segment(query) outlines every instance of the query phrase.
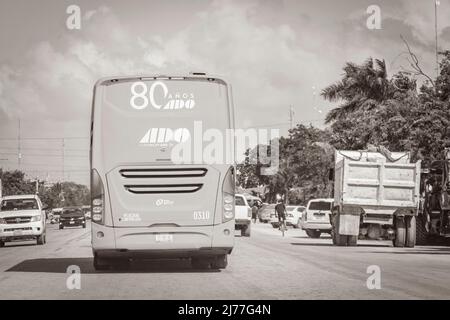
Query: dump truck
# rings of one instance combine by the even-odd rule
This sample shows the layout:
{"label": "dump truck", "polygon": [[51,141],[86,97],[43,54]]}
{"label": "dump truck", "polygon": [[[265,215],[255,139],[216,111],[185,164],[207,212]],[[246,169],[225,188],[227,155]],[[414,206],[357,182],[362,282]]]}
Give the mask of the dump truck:
{"label": "dump truck", "polygon": [[439,160],[434,160],[422,167],[421,178],[421,187],[420,189],[421,199],[417,221],[416,243],[420,245],[436,244],[450,240],[450,148],[444,148],[443,157]]}
{"label": "dump truck", "polygon": [[414,247],[416,242],[416,219],[419,203],[421,162],[410,163],[410,154],[406,152],[350,151],[336,150],[335,155],[334,180],[334,203],[330,220],[332,227],[331,233],[334,244],[338,246],[356,246],[358,239],[392,240],[394,247]]}

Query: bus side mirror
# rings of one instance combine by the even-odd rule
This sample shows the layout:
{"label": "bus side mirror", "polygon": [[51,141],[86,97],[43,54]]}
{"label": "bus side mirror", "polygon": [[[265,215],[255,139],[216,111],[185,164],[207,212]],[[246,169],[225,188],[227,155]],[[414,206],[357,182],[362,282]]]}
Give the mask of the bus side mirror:
{"label": "bus side mirror", "polygon": [[329,181],[333,181],[334,179],[334,168],[330,168],[328,173],[328,177]]}

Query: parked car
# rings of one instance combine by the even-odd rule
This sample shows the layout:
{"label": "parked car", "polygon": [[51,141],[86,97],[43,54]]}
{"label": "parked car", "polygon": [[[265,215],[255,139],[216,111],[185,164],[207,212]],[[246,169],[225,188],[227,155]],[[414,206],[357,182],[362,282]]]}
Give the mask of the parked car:
{"label": "parked car", "polygon": [[78,207],[67,207],[69,208],[64,208],[61,214],[59,221],[59,229],[64,229],[64,227],[74,227],[81,226],[86,229],[86,218],[82,209]]}
{"label": "parked car", "polygon": [[287,213],[286,220],[286,225],[291,226],[295,228],[301,228],[302,217],[304,212],[306,208],[303,206],[287,206],[286,209]]}
{"label": "parked car", "polygon": [[242,236],[250,237],[251,229],[251,218],[252,214],[251,209],[244,195],[236,194],[235,197],[235,230],[240,230]]}
{"label": "parked car", "polygon": [[37,195],[16,195],[14,196],[6,196],[1,199],[0,210],[0,247],[4,247],[6,242],[29,240],[36,240],[38,245],[43,245],[46,241],[46,220],[45,209]]}
{"label": "parked car", "polygon": [[271,220],[270,215],[274,213],[275,209],[275,204],[263,204],[261,208],[258,211],[258,218],[260,222],[267,223]]}
{"label": "parked car", "polygon": [[308,202],[306,209],[305,214],[303,214],[301,226],[303,231],[304,229],[308,236],[312,238],[319,238],[322,233],[327,233],[331,234],[332,227],[330,221],[330,217],[333,206],[333,199],[313,199]]}

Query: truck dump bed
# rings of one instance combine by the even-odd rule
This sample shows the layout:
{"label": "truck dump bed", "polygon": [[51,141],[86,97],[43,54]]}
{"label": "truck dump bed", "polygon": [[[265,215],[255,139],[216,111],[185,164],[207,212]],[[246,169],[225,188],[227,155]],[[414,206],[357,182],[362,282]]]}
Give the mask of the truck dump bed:
{"label": "truck dump bed", "polygon": [[390,162],[382,155],[378,153],[363,153],[343,151],[337,151],[336,155],[335,176],[335,204],[355,206],[363,208],[365,212],[392,214],[398,208],[416,208],[419,200],[420,168],[420,160],[416,163],[407,163],[409,160],[409,154],[393,153],[391,157],[398,160],[394,162]]}

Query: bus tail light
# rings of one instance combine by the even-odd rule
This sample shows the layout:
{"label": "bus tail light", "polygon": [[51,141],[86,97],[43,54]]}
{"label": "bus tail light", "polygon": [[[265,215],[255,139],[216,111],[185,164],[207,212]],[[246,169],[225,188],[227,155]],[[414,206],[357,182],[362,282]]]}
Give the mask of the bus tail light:
{"label": "bus tail light", "polygon": [[227,172],[223,184],[222,189],[223,195],[222,193],[223,201],[223,211],[222,222],[228,222],[234,218],[234,205],[235,201],[234,197],[235,189],[235,184],[234,167],[231,166]]}
{"label": "bus tail light", "polygon": [[104,190],[102,181],[100,176],[96,170],[92,168],[91,179],[91,203],[92,221],[99,224],[104,224]]}

